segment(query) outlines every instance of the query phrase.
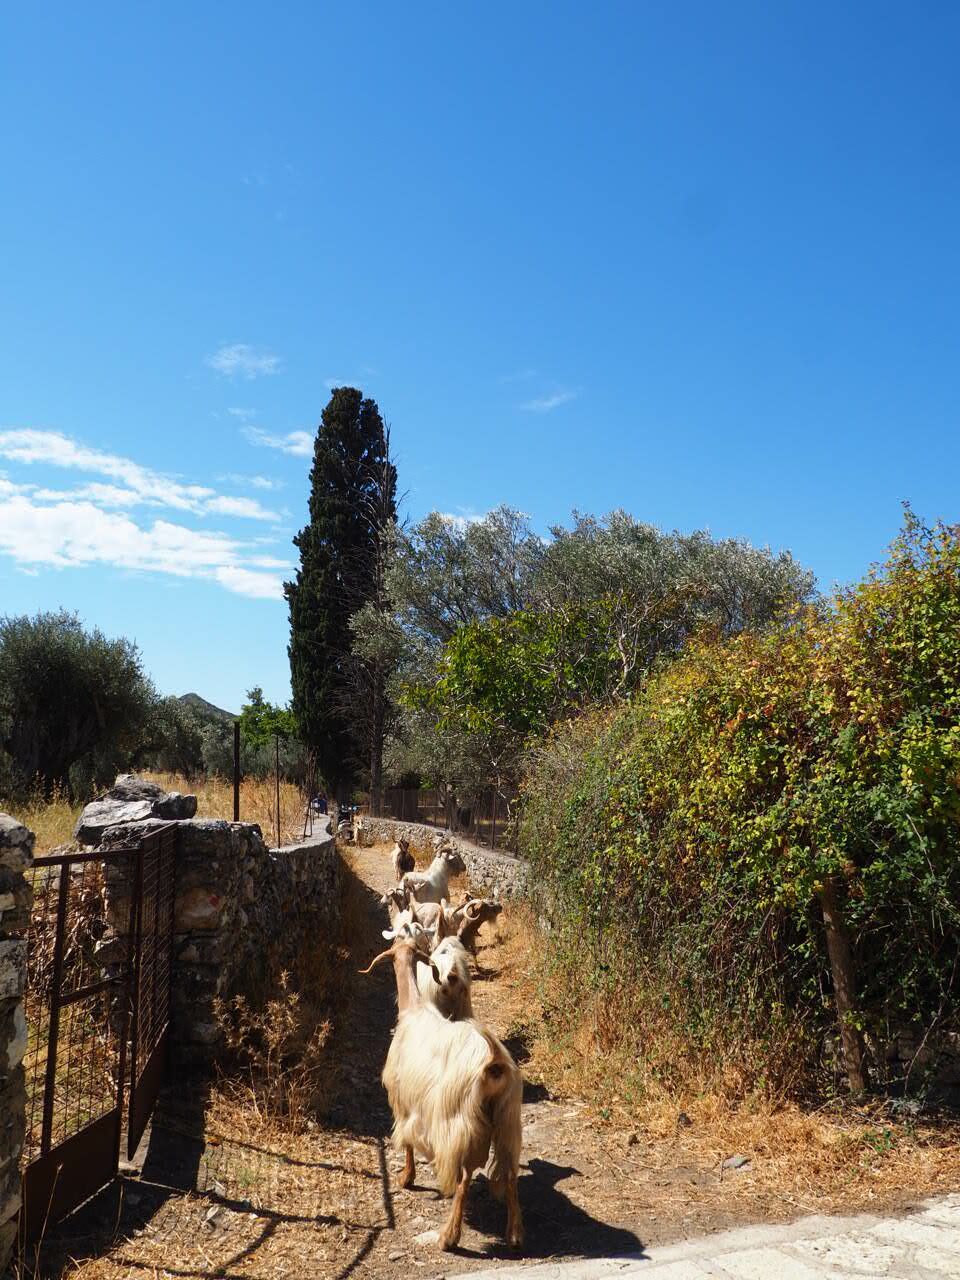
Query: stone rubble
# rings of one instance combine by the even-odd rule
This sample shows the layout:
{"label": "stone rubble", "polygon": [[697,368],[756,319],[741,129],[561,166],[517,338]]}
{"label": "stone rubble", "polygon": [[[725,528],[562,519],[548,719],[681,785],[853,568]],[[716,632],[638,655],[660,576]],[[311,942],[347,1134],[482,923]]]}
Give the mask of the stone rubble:
{"label": "stone rubble", "polygon": [[29,921],[33,890],[23,874],[33,863],[34,834],[11,816],[0,812],[0,1275],[4,1272],[11,1255],[17,1235],[17,1215],[21,1202],[21,1177],[20,1162],[25,1136],[26,1094],[22,1061],[27,1048],[27,1027],[24,1004],[24,988],[26,976],[26,931]]}

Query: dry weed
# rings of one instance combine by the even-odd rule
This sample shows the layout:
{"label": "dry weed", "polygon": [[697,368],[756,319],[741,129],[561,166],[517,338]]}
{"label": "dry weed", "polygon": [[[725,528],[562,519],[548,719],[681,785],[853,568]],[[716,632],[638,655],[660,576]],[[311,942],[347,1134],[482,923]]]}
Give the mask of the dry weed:
{"label": "dry weed", "polygon": [[[168,790],[197,795],[197,817],[233,820],[233,780],[213,776],[188,779],[176,774],[146,773],[143,776]],[[276,838],[276,783],[273,777],[261,779],[249,777],[241,779],[240,820],[259,824],[265,841],[272,845]],[[281,780],[280,787],[280,844],[290,843],[301,838],[304,830],[305,801],[297,785]]]}
{"label": "dry weed", "polygon": [[[563,995],[553,985],[542,959],[550,945],[527,908],[515,906],[498,921],[496,955],[502,983],[498,1005],[510,1034],[521,1038],[529,1055],[523,1066],[525,1076],[544,1085],[555,1098],[586,1100],[593,1123],[614,1142],[641,1143],[670,1164],[716,1170],[727,1196],[740,1203],[744,1214],[783,1216],[792,1212],[846,1211],[960,1188],[960,1122],[954,1117],[924,1113],[913,1117],[881,1098],[861,1107],[839,1099],[818,1109],[744,1088],[749,1074],[731,1057],[706,1070],[702,1061],[688,1063],[680,1045],[662,1042],[654,1055],[638,1055],[624,1046],[635,1043],[635,1028],[619,1036],[599,1006],[556,1017]],[[723,1161],[735,1155],[745,1155],[751,1163],[746,1176],[723,1169]],[[657,1068],[663,1062],[672,1063],[669,1072]]]}
{"label": "dry weed", "polygon": [[[260,1124],[300,1133],[323,1106],[328,1075],[323,1055],[331,1027],[329,1016],[318,1017],[317,1002],[293,988],[290,974],[285,971],[278,976],[277,994],[257,1010],[244,995],[215,1003],[215,1011],[225,1037],[229,1065],[220,1072],[219,1082],[222,1093],[253,1113]],[[321,1005],[327,1006],[326,992],[320,999]]]}
{"label": "dry weed", "polygon": [[56,787],[50,796],[45,796],[39,789],[32,794],[25,807],[16,809],[15,817],[36,835],[35,853],[39,855],[49,853],[52,849],[73,843],[75,825],[83,806],[83,802],[73,802],[66,791]]}

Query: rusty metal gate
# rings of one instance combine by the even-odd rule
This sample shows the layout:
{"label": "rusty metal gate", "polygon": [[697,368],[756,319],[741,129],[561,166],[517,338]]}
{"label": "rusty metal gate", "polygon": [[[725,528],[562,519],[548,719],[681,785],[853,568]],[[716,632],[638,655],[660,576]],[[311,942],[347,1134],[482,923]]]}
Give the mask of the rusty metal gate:
{"label": "rusty metal gate", "polygon": [[38,857],[33,866],[34,898],[27,948],[26,1132],[21,1239],[28,1243],[115,1177],[124,1130],[131,1156],[144,1131],[160,1088],[168,1032],[173,931],[176,829],[172,824],[154,830],[137,846]]}

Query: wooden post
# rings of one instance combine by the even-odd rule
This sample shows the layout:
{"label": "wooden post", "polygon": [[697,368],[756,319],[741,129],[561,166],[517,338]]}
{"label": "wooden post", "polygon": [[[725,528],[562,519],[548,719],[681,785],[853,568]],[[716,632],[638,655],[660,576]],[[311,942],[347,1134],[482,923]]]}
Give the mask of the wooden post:
{"label": "wooden post", "polygon": [[275,737],[275,770],[276,792],[276,847],[279,848],[281,843],[280,838],[280,773],[279,750],[279,733]]}
{"label": "wooden post", "polygon": [[240,720],[235,720],[234,725],[234,808],[233,819],[235,823],[240,821],[240,783],[241,779],[240,766]]}
{"label": "wooden post", "polygon": [[856,1006],[856,975],[851,944],[839,902],[835,880],[830,876],[824,883],[820,896],[827,948],[831,969],[844,1063],[852,1094],[862,1095],[869,1087],[862,1034],[853,1022]]}

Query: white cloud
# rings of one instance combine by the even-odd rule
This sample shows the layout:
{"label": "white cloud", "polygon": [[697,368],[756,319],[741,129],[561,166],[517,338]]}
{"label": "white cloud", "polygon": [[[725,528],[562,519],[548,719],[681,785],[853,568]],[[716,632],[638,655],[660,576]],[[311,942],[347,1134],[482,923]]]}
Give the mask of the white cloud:
{"label": "white cloud", "polygon": [[[0,476],[0,494],[31,491],[36,501],[89,501],[102,508],[128,508],[138,505],[165,507],[202,516],[210,513],[263,521],[280,519],[277,513],[266,509],[255,499],[217,494],[211,487],[189,483],[142,466],[127,458],[88,447],[59,432],[34,429],[0,430],[0,456],[26,465],[44,464],[63,469],[97,474],[121,483],[91,482],[69,490],[32,486],[14,486]],[[261,476],[249,482],[260,488],[274,487],[271,482]]]}
{"label": "white cloud", "polygon": [[255,571],[235,566],[225,566],[218,569],[215,575],[218,582],[227,589],[235,593],[251,597],[279,600],[284,599],[282,581],[274,574]]}
{"label": "white cloud", "polygon": [[436,512],[440,519],[461,531],[465,530],[471,524],[482,522],[486,517],[480,514],[469,512],[460,513]]}
{"label": "white cloud", "polygon": [[260,520],[275,521],[280,518],[279,514],[266,509],[255,499],[247,497],[218,496],[209,500],[206,507],[208,511],[220,514]]}
{"label": "white cloud", "polygon": [[565,389],[524,402],[520,407],[523,411],[539,413],[549,412],[575,399],[577,394],[575,391]]}
{"label": "white cloud", "polygon": [[[97,474],[121,482],[122,486],[98,486],[104,492],[101,500],[114,505],[128,505],[135,501],[187,511],[202,511],[205,500],[214,495],[214,490],[205,486],[186,484],[175,478],[144,467],[126,458],[88,447],[57,431],[33,429],[0,430],[0,457],[25,464],[41,463],[64,469]],[[86,496],[94,496],[91,485]]]}
{"label": "white cloud", "polygon": [[281,366],[281,358],[267,351],[257,349],[245,343],[223,344],[218,350],[205,358],[205,363],[222,375],[230,377],[240,377],[248,380],[279,373]]}
{"label": "white cloud", "polygon": [[309,456],[313,453],[314,437],[311,433],[304,431],[294,431],[282,436],[276,436],[256,427],[245,427],[244,433],[249,441],[257,446],[275,449],[292,456],[305,457]]}
{"label": "white cloud", "polygon": [[264,476],[259,474],[251,475],[245,475],[237,473],[227,473],[218,477],[218,481],[241,487],[247,486],[264,491],[276,491],[284,488],[284,482],[278,479]]}
{"label": "white cloud", "polygon": [[108,565],[115,568],[216,581],[226,589],[249,597],[282,599],[282,575],[278,572],[266,572],[267,568],[291,570],[286,561],[250,554],[247,544],[218,531],[196,530],[158,518],[149,528],[137,525],[129,514],[105,511],[89,501],[63,501],[41,505],[32,496],[18,495],[0,505],[0,551],[10,555],[22,570],[29,572],[39,567],[60,568]]}

